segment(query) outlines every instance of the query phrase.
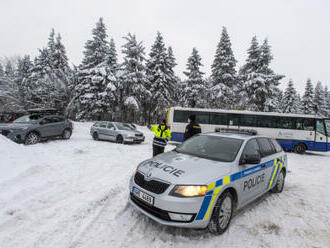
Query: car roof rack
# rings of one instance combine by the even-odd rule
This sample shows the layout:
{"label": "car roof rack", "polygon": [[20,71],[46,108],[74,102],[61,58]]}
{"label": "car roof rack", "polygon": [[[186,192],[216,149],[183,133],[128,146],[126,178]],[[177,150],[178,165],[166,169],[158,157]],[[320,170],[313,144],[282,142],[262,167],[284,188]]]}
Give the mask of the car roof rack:
{"label": "car roof rack", "polygon": [[259,133],[256,130],[252,129],[243,129],[227,128],[215,128],[215,132],[228,133],[242,134],[251,135],[256,135]]}

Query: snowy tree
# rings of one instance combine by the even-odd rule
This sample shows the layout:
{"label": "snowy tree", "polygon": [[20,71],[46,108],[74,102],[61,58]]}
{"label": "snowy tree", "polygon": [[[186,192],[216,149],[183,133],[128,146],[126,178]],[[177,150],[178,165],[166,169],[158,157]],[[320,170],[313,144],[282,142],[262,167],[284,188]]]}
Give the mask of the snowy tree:
{"label": "snowy tree", "polygon": [[204,73],[200,71],[200,67],[202,66],[201,59],[197,49],[193,47],[192,54],[188,59],[187,64],[187,69],[188,70],[183,73],[187,76],[187,80],[185,82],[186,87],[185,88],[185,97],[186,103],[184,104],[188,107],[201,107],[200,100],[202,95],[205,91],[205,84],[203,79],[203,75]]}
{"label": "snowy tree", "polygon": [[295,88],[292,80],[289,80],[288,85],[284,93],[283,100],[282,98],[282,102],[283,110],[282,108],[283,113],[298,113],[299,108],[298,101],[297,92]]}
{"label": "snowy tree", "polygon": [[330,93],[327,86],[325,86],[324,91],[324,98],[325,114],[326,112],[325,116],[330,117]]}
{"label": "snowy tree", "polygon": [[1,62],[0,65],[0,77],[3,77],[4,75],[4,70]]}
{"label": "snowy tree", "polygon": [[173,66],[172,61],[168,59],[168,55],[167,50],[164,43],[163,38],[160,32],[158,32],[154,43],[151,48],[151,51],[149,55],[150,58],[147,62],[147,71],[150,83],[149,89],[151,93],[150,106],[148,115],[149,123],[151,119],[151,116],[156,116],[155,120],[161,118],[165,115],[166,108],[170,106],[172,102],[173,92],[176,86],[173,81],[173,75],[171,66]]}
{"label": "snowy tree", "polygon": [[322,84],[321,82],[317,82],[314,93],[313,103],[314,105],[315,114],[320,115],[326,115],[325,104],[325,96]]}
{"label": "snowy tree", "polygon": [[310,79],[308,79],[306,83],[305,90],[302,100],[302,112],[305,114],[314,114],[315,112],[313,100],[314,96],[314,92],[312,83]]}
{"label": "snowy tree", "polygon": [[[146,74],[146,69],[144,64],[145,58],[145,49],[142,43],[136,40],[136,36],[129,33],[125,38],[126,42],[123,46],[124,61],[122,65],[123,73],[121,79],[124,84],[123,86],[124,94],[123,99],[125,108],[129,110],[125,113],[129,115],[125,119],[129,121],[136,121],[137,113],[141,112],[146,122],[147,118],[148,99],[150,99],[151,95],[150,91],[147,89],[149,84],[148,78]],[[141,122],[141,118],[139,121]]]}
{"label": "snowy tree", "polygon": [[112,112],[108,113],[111,108],[110,103],[113,99],[113,92],[116,90],[113,83],[116,79],[113,74],[108,64],[109,63],[110,47],[107,38],[106,28],[101,17],[92,31],[93,38],[85,43],[84,57],[79,68],[78,77],[79,82],[75,89],[76,93],[75,97],[77,110],[78,110],[77,119],[112,119]]}
{"label": "snowy tree", "polygon": [[267,39],[263,43],[260,48],[259,46],[256,37],[253,37],[250,48],[248,50],[248,58],[245,65],[241,68],[240,73],[242,79],[244,84],[242,89],[245,91],[248,107],[250,110],[265,111],[267,112],[272,111],[276,111],[276,107],[277,103],[276,97],[278,92],[278,88],[279,82],[284,76],[276,74],[273,71],[270,67],[270,63],[273,58],[270,49]]}
{"label": "snowy tree", "polygon": [[238,89],[236,71],[236,63],[231,46],[230,38],[225,27],[223,27],[220,41],[218,45],[213,63],[211,68],[212,70],[211,78],[213,82],[213,88],[212,88],[214,105],[215,107],[226,108],[234,108],[235,103],[237,100],[235,96]]}

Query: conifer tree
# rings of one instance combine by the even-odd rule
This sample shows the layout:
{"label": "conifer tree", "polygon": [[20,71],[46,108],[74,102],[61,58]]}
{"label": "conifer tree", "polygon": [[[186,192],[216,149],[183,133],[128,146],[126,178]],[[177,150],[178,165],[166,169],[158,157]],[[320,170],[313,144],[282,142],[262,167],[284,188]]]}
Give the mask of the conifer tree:
{"label": "conifer tree", "polygon": [[325,116],[330,117],[330,93],[327,86],[325,86],[324,91],[324,97],[325,105],[324,103],[325,107],[325,114],[326,112]]}
{"label": "conifer tree", "polygon": [[[145,122],[147,118],[147,112],[148,100],[151,96],[150,92],[147,89],[149,83],[148,78],[146,74],[146,69],[144,64],[145,58],[145,49],[142,43],[136,40],[136,36],[129,33],[125,38],[126,42],[123,46],[124,61],[122,66],[123,72],[122,76],[122,80],[124,83],[124,104],[126,108],[130,110],[125,120],[132,121],[136,121],[137,113],[142,113],[144,117]],[[141,118],[139,121],[141,122]]]}
{"label": "conifer tree", "polygon": [[150,107],[148,115],[148,121],[151,122],[151,116],[154,116],[155,121],[165,115],[166,108],[170,106],[172,102],[172,98],[175,85],[173,81],[172,66],[171,60],[168,59],[168,55],[167,50],[164,43],[163,38],[160,32],[158,32],[154,43],[151,48],[151,50],[147,64],[147,70],[148,76],[150,83],[149,89],[152,95],[150,101]]}
{"label": "conifer tree", "polygon": [[[109,43],[107,40],[106,28],[101,17],[92,31],[93,38],[87,41],[85,45],[84,56],[81,65],[79,66],[78,79],[79,82],[75,89],[77,93],[75,97],[77,100],[78,110],[77,119],[99,119],[112,118],[109,112],[111,108],[110,103],[113,99],[113,92],[115,89],[111,86],[113,85],[112,81],[115,79],[107,63],[106,59],[110,52]],[[109,88],[112,88],[109,95]],[[112,85],[108,87],[109,83]]]}
{"label": "conifer tree", "polygon": [[250,48],[248,50],[248,58],[245,65],[241,68],[240,74],[243,81],[243,90],[245,91],[247,102],[250,110],[265,111],[276,111],[277,102],[276,98],[278,90],[277,86],[281,83],[279,81],[285,76],[275,74],[270,67],[270,63],[273,58],[271,54],[270,47],[266,38],[263,43],[260,48],[259,46],[256,37],[253,37]]}
{"label": "conifer tree", "polygon": [[237,98],[235,97],[239,87],[237,79],[236,70],[236,59],[235,59],[232,51],[230,38],[225,27],[223,27],[220,41],[218,45],[213,63],[211,68],[212,70],[211,79],[213,84],[213,88],[211,89],[213,93],[214,107],[227,108],[234,108],[235,103],[237,102]]}
{"label": "conifer tree", "polygon": [[314,114],[315,112],[315,107],[313,101],[314,96],[314,92],[312,83],[310,79],[308,79],[306,83],[305,90],[302,100],[302,112],[305,114]]}
{"label": "conifer tree", "polygon": [[325,106],[325,99],[324,90],[321,82],[317,82],[314,93],[313,103],[314,105],[315,114],[320,115],[326,115]]}
{"label": "conifer tree", "polygon": [[283,104],[283,113],[298,113],[299,108],[297,98],[297,92],[295,88],[292,80],[289,80],[288,85],[286,89],[282,100]]}
{"label": "conifer tree", "polygon": [[187,69],[188,70],[183,73],[187,76],[187,80],[185,82],[186,87],[185,88],[185,106],[190,107],[201,107],[201,97],[205,91],[205,84],[203,79],[203,75],[204,73],[200,71],[200,67],[202,66],[201,59],[197,49],[193,48],[191,56],[188,58],[187,65]]}

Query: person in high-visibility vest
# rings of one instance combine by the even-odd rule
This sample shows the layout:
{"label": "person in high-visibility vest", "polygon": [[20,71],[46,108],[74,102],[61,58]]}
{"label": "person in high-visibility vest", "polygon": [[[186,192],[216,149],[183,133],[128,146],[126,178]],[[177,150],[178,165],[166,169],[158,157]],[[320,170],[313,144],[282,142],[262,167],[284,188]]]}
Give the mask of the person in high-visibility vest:
{"label": "person in high-visibility vest", "polygon": [[150,129],[155,135],[153,141],[153,156],[155,156],[164,152],[166,146],[168,141],[171,139],[171,132],[169,128],[166,124],[166,120],[164,120],[160,123],[162,124],[152,126]]}

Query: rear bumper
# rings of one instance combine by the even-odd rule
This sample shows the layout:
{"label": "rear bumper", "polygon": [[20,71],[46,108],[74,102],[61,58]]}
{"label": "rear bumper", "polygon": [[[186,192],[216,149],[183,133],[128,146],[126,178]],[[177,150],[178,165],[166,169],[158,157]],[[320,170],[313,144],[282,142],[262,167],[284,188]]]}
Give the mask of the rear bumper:
{"label": "rear bumper", "polygon": [[141,137],[124,137],[124,142],[127,143],[140,143],[144,141],[145,139],[145,137],[143,136]]}

